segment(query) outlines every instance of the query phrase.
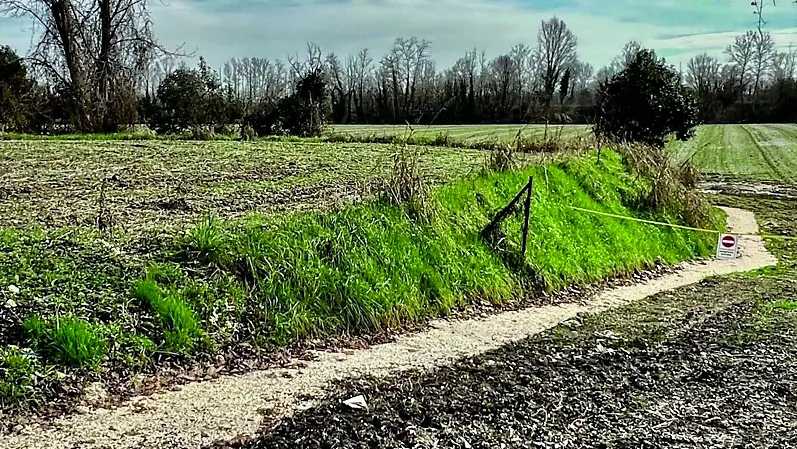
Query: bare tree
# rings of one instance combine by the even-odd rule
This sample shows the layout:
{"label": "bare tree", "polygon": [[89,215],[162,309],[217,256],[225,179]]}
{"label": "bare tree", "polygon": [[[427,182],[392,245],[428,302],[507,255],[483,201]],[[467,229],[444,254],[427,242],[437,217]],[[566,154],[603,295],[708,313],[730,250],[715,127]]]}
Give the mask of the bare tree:
{"label": "bare tree", "polygon": [[753,59],[754,47],[754,42],[756,38],[756,32],[749,31],[744,34],[736,37],[733,43],[726,48],[725,52],[728,56],[731,63],[735,64],[738,68],[737,75],[739,79],[737,84],[742,96],[742,102],[744,102],[744,95],[748,85],[749,85],[751,64]]}
{"label": "bare tree", "polygon": [[288,62],[291,68],[290,75],[290,84],[295,88],[297,82],[307,74],[321,71],[324,67],[324,60],[322,51],[319,45],[313,42],[308,42],[306,45],[307,54],[305,60],[300,60],[297,54],[292,56],[288,56]]}
{"label": "bare tree", "polygon": [[516,91],[515,95],[521,120],[526,113],[523,108],[527,108],[527,96],[526,91],[532,87],[532,83],[530,78],[533,61],[532,55],[533,53],[532,48],[524,44],[516,44],[510,51],[509,56],[512,58],[514,67],[516,71],[515,89]]}
{"label": "bare tree", "polygon": [[505,113],[510,110],[511,98],[513,92],[512,88],[514,83],[515,74],[517,73],[516,62],[510,55],[502,55],[495,58],[490,65],[492,96],[497,100],[496,109]]}
{"label": "bare tree", "polygon": [[135,94],[144,84],[153,54],[166,51],[154,40],[148,8],[149,0],[0,0],[0,11],[8,15],[33,19],[35,38],[28,58],[37,69],[69,94],[72,123],[76,129],[84,131],[107,130],[126,120],[130,120],[135,113]]}
{"label": "bare tree", "polygon": [[591,64],[577,60],[572,66],[571,72],[572,78],[572,86],[571,91],[572,95],[576,95],[582,91],[588,89],[593,78],[594,70]]}
{"label": "bare tree", "polygon": [[596,77],[599,82],[604,81],[625,69],[635,58],[639,51],[643,48],[641,43],[635,40],[633,40],[626,43],[621,51],[620,55],[616,56],[608,65],[601,68],[597,73]]}
{"label": "bare tree", "polygon": [[572,65],[576,59],[577,39],[564,22],[555,16],[547,21],[543,21],[538,36],[537,58],[541,66],[541,76],[546,112],[549,107],[561,76],[566,68]]}
{"label": "bare tree", "polygon": [[751,64],[751,68],[753,80],[753,97],[757,100],[762,81],[764,81],[771,71],[776,55],[775,44],[769,33],[759,32],[753,36],[753,48]]}
{"label": "bare tree", "polygon": [[774,78],[778,80],[793,79],[797,73],[797,50],[791,44],[785,52],[778,52],[773,61],[773,66],[774,70],[773,72]]}
{"label": "bare tree", "polygon": [[720,77],[721,64],[717,59],[704,53],[690,59],[687,64],[686,83],[700,95],[704,95],[710,93],[716,86]]}
{"label": "bare tree", "polygon": [[353,93],[353,100],[358,120],[362,121],[365,117],[365,113],[364,104],[366,81],[370,74],[373,68],[373,59],[369,54],[369,49],[362,49],[356,56],[347,58],[347,69]]}

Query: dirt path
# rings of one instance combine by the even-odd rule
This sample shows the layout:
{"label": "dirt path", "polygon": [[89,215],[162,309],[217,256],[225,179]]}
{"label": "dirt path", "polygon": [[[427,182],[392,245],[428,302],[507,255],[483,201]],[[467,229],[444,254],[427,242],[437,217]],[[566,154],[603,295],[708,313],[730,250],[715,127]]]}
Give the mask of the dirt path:
{"label": "dirt path", "polygon": [[[597,312],[638,300],[659,292],[698,282],[709,276],[750,270],[776,264],[776,260],[765,248],[763,241],[757,237],[743,237],[741,241],[741,258],[731,261],[711,261],[684,264],[677,272],[645,283],[608,290],[583,302],[541,307],[503,313],[482,319],[436,322],[428,331],[399,338],[394,342],[363,350],[344,353],[318,353],[318,360],[306,363],[303,367],[263,371],[187,385],[178,390],[136,399],[119,408],[94,410],[58,420],[48,428],[31,427],[14,434],[0,437],[0,448],[139,447],[196,447],[257,432],[264,415],[276,418],[313,405],[312,396],[323,393],[328,383],[340,378],[362,374],[385,375],[413,368],[427,368],[447,364],[459,358],[484,352],[538,333],[585,312]],[[726,209],[729,227],[737,233],[757,233],[758,227],[753,213],[737,209]]]}

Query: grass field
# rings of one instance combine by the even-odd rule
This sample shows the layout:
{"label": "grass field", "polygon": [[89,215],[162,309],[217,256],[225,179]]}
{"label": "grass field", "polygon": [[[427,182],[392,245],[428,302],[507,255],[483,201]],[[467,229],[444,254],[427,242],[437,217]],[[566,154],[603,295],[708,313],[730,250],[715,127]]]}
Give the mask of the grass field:
{"label": "grass field", "polygon": [[[413,126],[412,132],[414,136],[433,138],[441,134],[448,134],[451,138],[471,143],[495,139],[510,143],[521,130],[521,136],[527,138],[543,138],[546,134],[545,125],[534,125],[441,125],[425,126],[421,125]],[[403,136],[410,132],[406,125],[335,125],[330,128],[332,133],[346,134],[360,136],[376,135],[383,136]],[[590,128],[585,125],[549,125],[547,131],[549,137],[559,136],[566,138],[581,136],[589,136]]]}
{"label": "grass field", "polygon": [[688,142],[672,142],[669,147],[678,160],[691,159],[703,173],[716,176],[756,180],[769,180],[793,184],[797,183],[797,125],[783,124],[757,124],[755,125],[705,125],[698,128],[695,138]]}
{"label": "grass field", "polygon": [[[756,124],[752,125],[703,125],[698,127],[695,138],[688,142],[672,141],[668,146],[677,160],[691,158],[701,171],[709,175],[729,177],[752,180],[769,180],[793,184],[797,184],[797,125],[785,124]],[[529,138],[542,138],[546,129],[540,125],[437,125],[413,127],[414,136],[433,138],[440,134],[447,134],[452,138],[470,143],[496,139],[506,142],[513,141],[519,129],[523,129],[522,136]],[[406,126],[374,125],[335,125],[331,132],[360,136],[405,135],[408,131]],[[589,125],[573,125],[557,126],[553,125],[548,128],[549,137],[559,135],[563,138],[591,136]]]}

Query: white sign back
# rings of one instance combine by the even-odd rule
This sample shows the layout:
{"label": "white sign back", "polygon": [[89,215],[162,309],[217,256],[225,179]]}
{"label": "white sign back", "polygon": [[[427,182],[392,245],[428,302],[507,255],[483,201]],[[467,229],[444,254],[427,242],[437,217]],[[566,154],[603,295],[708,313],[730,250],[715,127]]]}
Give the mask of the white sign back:
{"label": "white sign back", "polygon": [[738,236],[729,234],[721,234],[719,237],[717,247],[717,259],[724,260],[731,260],[738,257]]}

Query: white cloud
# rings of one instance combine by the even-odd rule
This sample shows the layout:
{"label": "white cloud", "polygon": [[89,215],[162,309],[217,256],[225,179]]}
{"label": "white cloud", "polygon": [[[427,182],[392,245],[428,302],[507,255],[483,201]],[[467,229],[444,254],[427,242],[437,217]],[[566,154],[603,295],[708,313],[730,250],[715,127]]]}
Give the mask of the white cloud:
{"label": "white cloud", "polygon": [[187,0],[173,0],[169,5],[153,9],[156,31],[164,42],[174,45],[185,42],[187,49],[195,49],[216,67],[230,57],[254,56],[272,58],[284,58],[288,53],[303,52],[305,41],[317,42],[325,52],[333,51],[340,54],[351,54],[366,46],[379,57],[388,50],[395,38],[415,36],[432,41],[432,54],[439,67],[447,67],[468,50],[477,48],[492,56],[505,52],[518,43],[535,44],[539,23],[555,14],[567,22],[579,39],[579,51],[583,59],[597,66],[607,63],[631,38],[649,43],[666,34],[700,32],[692,27],[673,28],[623,22],[561,10],[536,10],[511,3],[482,0],[390,0],[370,1],[358,0],[324,3],[296,2],[289,7],[263,3],[248,7],[245,13],[212,11]]}
{"label": "white cloud", "polygon": [[[377,59],[388,50],[395,38],[415,36],[432,40],[432,55],[440,69],[446,68],[466,52],[474,48],[485,51],[490,58],[506,51],[519,42],[535,46],[539,23],[555,14],[567,22],[579,39],[580,57],[597,68],[609,62],[628,40],[637,40],[668,55],[668,61],[676,65],[703,50],[718,57],[737,33],[706,33],[712,26],[693,23],[676,26],[666,26],[620,19],[626,6],[613,7],[598,15],[582,12],[590,8],[546,8],[521,5],[503,0],[293,0],[289,2],[272,0],[247,0],[238,2],[242,9],[236,12],[231,2],[171,0],[165,3],[152,2],[152,12],[156,33],[166,45],[175,46],[184,43],[187,50],[195,49],[217,68],[231,57],[253,56],[284,59],[287,54],[303,53],[307,41],[317,42],[325,52],[333,51],[341,55],[352,54],[367,46]],[[25,20],[0,20],[0,44],[9,44],[23,54],[30,44],[29,27]],[[770,30],[780,46],[797,40],[797,29]]]}

